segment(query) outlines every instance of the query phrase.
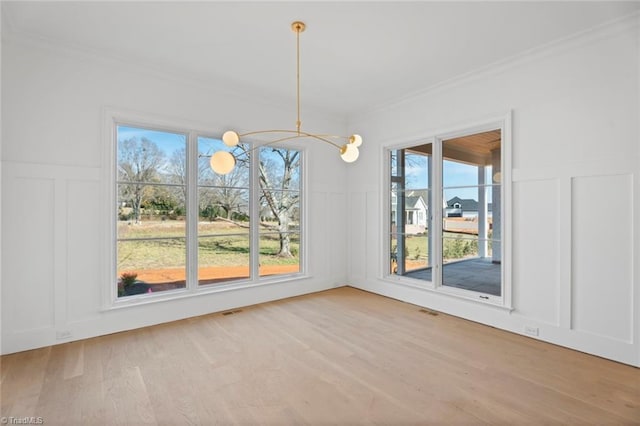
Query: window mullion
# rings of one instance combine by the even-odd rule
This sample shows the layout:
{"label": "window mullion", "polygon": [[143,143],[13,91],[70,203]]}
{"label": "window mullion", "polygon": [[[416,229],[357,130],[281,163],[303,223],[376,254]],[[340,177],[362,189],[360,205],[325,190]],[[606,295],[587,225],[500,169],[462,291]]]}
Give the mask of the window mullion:
{"label": "window mullion", "polygon": [[443,256],[442,258],[443,244],[442,232],[443,224],[443,208],[444,204],[443,197],[443,181],[442,177],[443,169],[443,160],[442,139],[436,138],[433,144],[432,195],[433,193],[433,232],[430,236],[433,248],[433,269],[434,267],[433,279],[434,287],[438,288],[442,286],[442,272]]}
{"label": "window mullion", "polygon": [[260,150],[259,148],[251,152],[249,177],[250,181],[249,197],[250,201],[249,211],[250,213],[250,274],[252,282],[259,280],[259,241],[260,211],[259,188],[259,160]]}
{"label": "window mullion", "polygon": [[198,176],[198,136],[193,132],[188,133],[187,156],[187,233],[186,237],[187,257],[187,289],[194,292],[198,287],[198,237],[197,233],[198,229],[198,192],[197,188]]}

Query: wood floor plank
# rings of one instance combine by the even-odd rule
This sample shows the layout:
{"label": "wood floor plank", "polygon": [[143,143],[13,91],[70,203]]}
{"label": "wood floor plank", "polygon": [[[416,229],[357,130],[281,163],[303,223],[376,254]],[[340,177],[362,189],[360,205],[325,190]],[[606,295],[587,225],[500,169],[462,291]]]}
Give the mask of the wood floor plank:
{"label": "wood floor plank", "polygon": [[20,412],[24,416],[35,416],[38,399],[41,393],[52,347],[48,347],[0,357],[0,364],[3,370],[3,378],[0,388],[0,412],[3,416],[8,417],[3,413]]}
{"label": "wood floor plank", "polygon": [[627,366],[442,314],[425,311],[415,306],[351,288],[339,289],[243,308],[227,315],[218,313],[151,327],[0,357],[1,416],[41,416],[46,424],[194,424],[290,424],[294,425],[339,424],[577,424],[581,425],[640,424],[640,369]]}

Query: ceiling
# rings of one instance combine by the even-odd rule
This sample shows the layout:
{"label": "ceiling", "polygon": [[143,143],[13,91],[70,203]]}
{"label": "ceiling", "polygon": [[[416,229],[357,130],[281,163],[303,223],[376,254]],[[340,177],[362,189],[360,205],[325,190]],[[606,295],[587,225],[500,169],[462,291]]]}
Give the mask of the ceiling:
{"label": "ceiling", "polygon": [[126,62],[130,62],[195,80],[220,82],[233,91],[268,97],[281,102],[295,102],[295,35],[290,28],[291,21],[303,20],[308,28],[301,36],[301,97],[303,105],[346,116],[376,107],[537,47],[629,14],[639,9],[640,2],[272,2],[19,2],[2,1],[2,37],[22,37],[56,43]]}
{"label": "ceiling", "polygon": [[[449,139],[443,141],[443,157],[446,159],[476,165],[488,165],[492,164],[492,151],[501,147],[501,130],[497,129],[495,130],[472,134],[460,137]],[[433,143],[429,143],[407,148],[411,152],[431,155],[433,151]]]}

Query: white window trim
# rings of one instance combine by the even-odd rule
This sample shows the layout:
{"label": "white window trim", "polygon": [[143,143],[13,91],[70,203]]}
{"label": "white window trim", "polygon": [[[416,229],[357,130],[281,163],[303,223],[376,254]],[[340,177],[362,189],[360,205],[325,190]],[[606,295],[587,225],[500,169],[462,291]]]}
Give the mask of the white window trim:
{"label": "white window trim", "polygon": [[[187,221],[186,286],[182,289],[169,290],[155,293],[118,297],[116,284],[117,244],[116,212],[113,207],[117,201],[116,193],[117,125],[125,125],[182,134],[187,138],[187,160],[188,164],[187,179],[187,210],[192,212],[197,210],[197,174],[191,171],[197,170],[197,137],[208,137],[222,133],[221,129],[214,129],[197,123],[128,110],[107,107],[103,108],[102,132],[103,149],[102,156],[103,203],[101,207],[103,228],[101,250],[101,258],[105,259],[101,267],[100,276],[105,278],[100,281],[103,311],[199,296],[206,294],[216,293],[303,280],[311,278],[308,274],[308,211],[306,192],[308,185],[306,169],[307,154],[305,148],[289,143],[278,144],[275,148],[294,149],[300,152],[300,206],[302,213],[300,217],[299,272],[262,277],[259,276],[259,238],[258,227],[252,222],[259,219],[258,215],[259,195],[255,189],[259,183],[256,171],[259,160],[258,155],[252,155],[250,174],[250,211],[253,230],[250,239],[251,249],[250,264],[251,278],[201,286],[197,283],[197,242],[189,243],[189,236],[195,236],[197,240],[197,221],[191,220]],[[248,141],[252,148],[259,149],[261,144]]]}
{"label": "white window trim", "polygon": [[[408,141],[388,143],[382,145],[383,176],[382,183],[381,211],[385,212],[382,216],[382,231],[383,240],[381,246],[379,277],[383,281],[420,289],[509,310],[513,310],[512,301],[512,110],[502,115],[462,124],[421,137],[413,137]],[[501,129],[502,139],[501,172],[502,176],[501,189],[503,214],[501,227],[502,243],[502,290],[500,296],[493,296],[442,285],[441,267],[433,267],[433,278],[431,282],[390,274],[387,268],[391,246],[389,233],[390,223],[389,207],[391,202],[389,193],[390,183],[390,151],[407,148],[412,146],[431,143],[433,147],[433,156],[440,159],[442,147],[442,141],[496,129]],[[442,188],[441,164],[434,160],[432,171],[433,175],[432,188]],[[434,235],[441,235],[443,209],[434,209]],[[433,206],[442,205],[442,192],[434,190]],[[435,259],[441,259],[441,247],[437,244],[433,244],[433,254]]]}

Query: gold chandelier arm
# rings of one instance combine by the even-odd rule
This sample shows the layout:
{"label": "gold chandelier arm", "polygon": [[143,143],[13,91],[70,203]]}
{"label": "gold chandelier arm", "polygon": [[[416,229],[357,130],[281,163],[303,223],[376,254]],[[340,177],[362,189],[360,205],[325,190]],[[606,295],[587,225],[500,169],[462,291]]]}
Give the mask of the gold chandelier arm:
{"label": "gold chandelier arm", "polygon": [[302,132],[301,133],[302,135],[316,139],[327,143],[335,147],[339,150],[341,150],[341,146],[330,140],[325,137],[327,135],[319,135]]}
{"label": "gold chandelier arm", "polygon": [[[325,142],[337,148],[337,149],[341,149],[341,146],[330,140],[327,138],[349,139],[346,137],[323,134],[320,135],[304,132],[300,130],[289,130],[275,129],[271,129],[267,130],[256,131],[239,134],[240,137],[269,133],[283,133],[296,134],[296,137],[288,137],[284,140],[288,140],[305,137],[309,137],[315,139]],[[268,144],[276,143],[283,140],[277,139],[279,140],[269,142]]]}
{"label": "gold chandelier arm", "polygon": [[343,139],[348,141],[350,137],[348,136],[344,136],[329,134],[316,134],[315,136],[327,138],[339,139]]}
{"label": "gold chandelier arm", "polygon": [[[254,151],[262,147],[265,147],[276,143],[294,139],[305,136],[301,136],[297,135],[284,137],[269,142],[254,146],[250,149],[245,149],[244,146],[238,145],[242,150],[245,154],[249,154]],[[212,156],[208,154],[199,154],[198,157],[210,158]],[[292,131],[286,131],[293,134],[298,132]],[[251,132],[254,133],[263,133],[261,132]],[[270,131],[265,131],[268,132]]]}
{"label": "gold chandelier arm", "polygon": [[297,134],[298,132],[293,130],[275,129],[268,129],[266,130],[255,131],[244,133],[238,134],[239,137],[242,137],[254,135],[268,133],[295,133]]}
{"label": "gold chandelier arm", "polygon": [[246,152],[248,153],[263,147],[265,147],[281,142],[289,140],[293,140],[302,136],[296,135],[292,136],[289,136],[277,139],[254,147],[248,151]]}

